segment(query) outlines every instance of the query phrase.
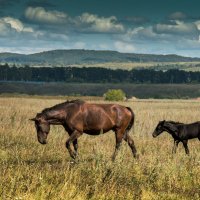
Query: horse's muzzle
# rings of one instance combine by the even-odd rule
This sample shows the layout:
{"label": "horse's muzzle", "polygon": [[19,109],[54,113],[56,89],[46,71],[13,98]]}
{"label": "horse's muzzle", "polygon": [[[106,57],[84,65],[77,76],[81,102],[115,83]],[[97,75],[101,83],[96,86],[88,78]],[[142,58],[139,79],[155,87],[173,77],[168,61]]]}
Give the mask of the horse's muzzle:
{"label": "horse's muzzle", "polygon": [[38,132],[38,142],[41,144],[47,144],[47,133],[43,132]]}
{"label": "horse's muzzle", "polygon": [[42,140],[38,140],[40,144],[44,144],[42,145],[47,144],[47,141],[46,140],[40,141]]}
{"label": "horse's muzzle", "polygon": [[47,144],[47,140],[44,138],[40,138],[39,136],[38,141],[40,144]]}
{"label": "horse's muzzle", "polygon": [[157,136],[154,132],[152,135],[154,138],[157,137]]}

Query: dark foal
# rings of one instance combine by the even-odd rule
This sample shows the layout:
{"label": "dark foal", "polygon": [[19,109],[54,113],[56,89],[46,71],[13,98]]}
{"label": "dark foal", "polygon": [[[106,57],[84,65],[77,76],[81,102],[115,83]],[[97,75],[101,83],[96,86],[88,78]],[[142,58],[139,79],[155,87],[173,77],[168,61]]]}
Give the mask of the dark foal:
{"label": "dark foal", "polygon": [[174,146],[172,152],[172,153],[176,153],[176,152],[179,142],[182,142],[185,149],[186,154],[189,154],[189,149],[187,144],[189,139],[198,138],[200,141],[200,122],[197,122],[189,124],[185,124],[177,122],[169,121],[160,121],[157,126],[153,133],[153,137],[157,137],[160,134],[165,131],[172,135],[172,136],[174,139]]}
{"label": "dark foal", "polygon": [[[136,150],[133,139],[129,136],[129,132],[132,127],[134,123],[134,113],[130,108],[115,104],[97,104],[87,103],[78,99],[73,101],[65,102],[43,110],[42,112],[37,114],[35,118],[31,119],[31,120],[35,121],[35,125],[37,132],[38,141],[42,144],[46,144],[47,136],[50,130],[50,125],[62,125],[68,133],[70,137],[66,142],[66,147],[69,152],[71,157],[75,159],[77,154],[78,147],[78,143],[77,139],[84,133],[91,135],[97,135],[101,133],[105,133],[111,130],[115,131],[116,141],[116,146],[115,151],[112,157],[114,161],[121,143],[123,139],[127,142],[131,149],[134,157],[136,157]],[[74,150],[71,147],[71,143],[73,144]]]}

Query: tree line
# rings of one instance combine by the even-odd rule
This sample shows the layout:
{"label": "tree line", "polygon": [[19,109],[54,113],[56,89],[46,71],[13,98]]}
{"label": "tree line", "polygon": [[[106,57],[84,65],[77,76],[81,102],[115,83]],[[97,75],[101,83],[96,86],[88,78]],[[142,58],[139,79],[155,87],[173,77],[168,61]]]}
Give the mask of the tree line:
{"label": "tree line", "polygon": [[27,66],[23,67],[10,66],[7,64],[0,64],[0,81],[11,81],[34,82],[62,82],[81,83],[85,82],[90,83],[155,83],[153,84],[160,83],[193,83],[200,83],[200,72],[189,72],[176,69],[171,69],[166,71],[162,71],[146,69],[133,69],[129,71],[120,69],[114,70],[105,68],[101,68],[91,67],[90,68],[84,67],[80,68],[74,67],[31,67]]}

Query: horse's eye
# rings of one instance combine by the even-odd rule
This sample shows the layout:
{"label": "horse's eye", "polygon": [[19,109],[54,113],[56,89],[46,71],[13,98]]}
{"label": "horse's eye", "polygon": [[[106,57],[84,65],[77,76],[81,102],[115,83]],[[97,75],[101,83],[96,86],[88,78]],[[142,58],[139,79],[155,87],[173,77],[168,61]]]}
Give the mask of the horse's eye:
{"label": "horse's eye", "polygon": [[35,125],[37,131],[41,128],[37,125]]}
{"label": "horse's eye", "polygon": [[159,131],[160,129],[160,127],[157,127],[156,130]]}

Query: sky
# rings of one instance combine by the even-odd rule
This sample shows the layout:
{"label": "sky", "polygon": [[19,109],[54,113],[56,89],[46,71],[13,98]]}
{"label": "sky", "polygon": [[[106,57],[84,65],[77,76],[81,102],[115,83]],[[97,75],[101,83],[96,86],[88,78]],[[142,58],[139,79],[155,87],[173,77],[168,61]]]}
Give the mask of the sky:
{"label": "sky", "polygon": [[193,57],[200,57],[200,0],[56,0],[0,0],[0,52],[11,52],[28,54],[32,53],[57,49],[80,49],[103,50],[111,50],[128,53],[161,54],[175,54]]}

